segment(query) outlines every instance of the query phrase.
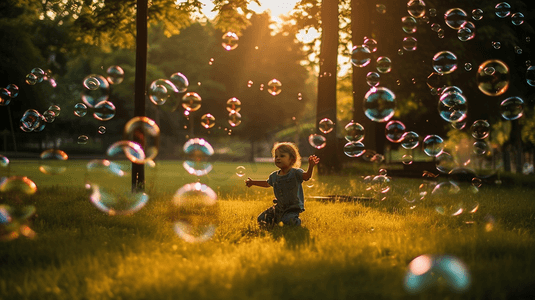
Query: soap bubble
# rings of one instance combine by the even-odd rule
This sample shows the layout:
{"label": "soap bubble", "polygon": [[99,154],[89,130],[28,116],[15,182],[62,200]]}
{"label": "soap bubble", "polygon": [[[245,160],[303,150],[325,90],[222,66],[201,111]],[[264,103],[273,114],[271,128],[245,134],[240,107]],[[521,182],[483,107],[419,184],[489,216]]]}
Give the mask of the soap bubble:
{"label": "soap bubble", "polygon": [[53,112],[55,117],[56,117],[56,118],[60,116],[61,108],[57,105],[53,105],[49,106],[48,110]]}
{"label": "soap bubble", "polygon": [[502,101],[500,105],[500,110],[502,117],[506,120],[514,120],[518,119],[523,116],[524,101],[519,97],[513,96]]}
{"label": "soap bubble", "polygon": [[99,126],[98,129],[98,133],[101,134],[105,134],[106,132],[106,127],[104,126]]}
{"label": "soap bubble", "polygon": [[[501,95],[506,92],[509,86],[509,79],[510,75],[508,66],[503,62],[499,60],[494,59],[492,60],[488,60],[484,62],[479,66],[478,71],[476,78],[478,85],[479,90],[486,95],[491,96],[497,96]],[[493,72],[488,72],[492,68]]]}
{"label": "soap bubble", "polygon": [[181,103],[182,107],[188,111],[196,111],[201,107],[202,99],[197,93],[193,92],[187,92],[182,98]]}
{"label": "soap bubble", "polygon": [[32,180],[25,176],[13,176],[6,178],[0,182],[0,193],[10,193],[15,196],[20,195],[34,195],[37,191],[37,186]]}
{"label": "soap bubble", "polygon": [[406,291],[412,294],[416,294],[435,287],[441,288],[446,287],[455,292],[463,292],[469,288],[471,281],[469,272],[465,264],[456,257],[448,255],[421,255],[412,260],[409,265],[404,280],[404,286]]}
{"label": "soap bubble", "polygon": [[235,111],[231,111],[229,114],[228,119],[229,124],[233,127],[235,127],[241,124],[241,114]]}
{"label": "soap bubble", "polygon": [[[96,88],[92,89],[87,88],[82,91],[81,96],[82,100],[87,106],[92,108],[98,103],[102,101],[108,100],[109,96],[109,84],[107,80],[103,76],[95,74],[91,74],[85,78],[91,78],[95,79],[98,84],[95,84]],[[85,85],[85,79],[84,82]]]}
{"label": "soap bubble", "polygon": [[74,107],[74,114],[79,117],[82,117],[86,115],[87,113],[87,106],[83,103],[76,103]]}
{"label": "soap bubble", "polygon": [[0,167],[4,167],[4,168],[9,166],[9,159],[6,157],[2,155],[0,155]]}
{"label": "soap bubble", "polygon": [[403,49],[407,51],[415,51],[417,48],[417,42],[416,38],[412,37],[406,37],[403,39],[402,46],[403,44]]}
{"label": "soap bubble", "polygon": [[5,204],[0,204],[0,241],[10,241],[18,238],[21,234],[29,238],[35,237],[35,233],[28,225],[30,217],[34,215],[36,210],[34,205],[29,205],[16,207]]}
{"label": "soap bubble", "polygon": [[241,109],[241,101],[235,97],[231,97],[233,98],[228,99],[226,103],[226,108],[228,112],[234,111],[239,112]]}
{"label": "soap bubble", "polygon": [[447,122],[460,122],[464,120],[467,115],[467,111],[468,107],[466,99],[464,95],[454,92],[448,92],[441,95],[438,106],[439,115]]}
{"label": "soap bubble", "polygon": [[[94,206],[101,211],[111,216],[118,215],[130,215],[140,210],[147,202],[149,198],[146,193],[132,189],[131,174],[132,163],[127,160],[119,160],[115,161],[94,159],[88,162],[86,167],[87,171],[86,180],[86,187],[91,193],[89,199]],[[120,151],[116,154],[122,154]]]}
{"label": "soap bubble", "polygon": [[400,121],[396,120],[392,120],[387,123],[385,127],[385,135],[386,137],[390,142],[397,143],[401,142],[403,134],[405,133],[406,128],[404,124]]}
{"label": "soap bubble", "polygon": [[440,136],[436,135],[429,135],[424,138],[423,143],[423,150],[425,154],[432,157],[436,157],[440,155],[443,151],[444,147],[444,142],[443,140]]}
{"label": "soap bubble", "polygon": [[480,140],[473,142],[473,153],[478,156],[481,156],[487,154],[490,149],[489,145],[484,141]]}
{"label": "soap bubble", "polygon": [[386,200],[388,195],[391,190],[391,178],[385,175],[378,175],[374,176],[371,182],[369,189],[375,193],[375,197],[374,198],[380,201],[382,201]]}
{"label": "soap bubble", "polygon": [[106,80],[107,79],[110,84],[120,84],[124,79],[124,70],[119,66],[109,66],[106,72],[107,74]]}
{"label": "soap bubble", "polygon": [[25,78],[25,82],[29,85],[34,85],[38,83],[38,77],[33,74],[29,73],[30,74],[27,74]]}
{"label": "soap bubble", "polygon": [[282,90],[281,89],[282,84],[279,80],[275,79],[273,79],[268,82],[268,91],[271,95],[275,96],[281,93]]}
{"label": "soap bubble", "polygon": [[368,85],[372,87],[375,87],[379,85],[380,81],[380,74],[376,72],[368,72],[366,76],[366,80]]}
{"label": "soap bubble", "polygon": [[411,34],[416,32],[417,30],[417,22],[415,18],[411,16],[405,16],[401,18],[402,26],[402,30],[406,33]]}
{"label": "soap bubble", "polygon": [[33,68],[30,73],[30,74],[34,75],[37,79],[37,83],[41,83],[43,80],[47,80],[46,79],[47,74],[46,73],[43,69],[39,68]]}
{"label": "soap bubble", "polygon": [[410,15],[416,18],[420,18],[424,16],[426,11],[426,5],[424,1],[422,0],[411,0],[407,2],[407,10]]}
{"label": "soap bubble", "polygon": [[378,57],[376,61],[376,68],[378,72],[383,73],[389,73],[391,70],[391,61],[388,57],[382,56],[380,57]]}
{"label": "soap bubble", "polygon": [[144,163],[155,158],[159,151],[160,129],[154,120],[147,117],[142,116],[138,116],[131,119],[125,124],[124,131],[124,140],[132,141],[140,144],[145,154],[145,160],[142,162]]}
{"label": "soap bubble", "polygon": [[434,207],[436,212],[442,215],[449,216],[455,216],[460,215],[463,211],[463,204],[458,194],[459,194],[461,190],[459,186],[455,183],[451,181],[438,183],[431,193],[430,201]]}
{"label": "soap bubble", "polygon": [[364,144],[361,142],[353,142],[353,141],[345,144],[343,148],[344,154],[348,156],[349,157],[358,157],[364,154],[366,150]]}
{"label": "soap bubble", "polygon": [[501,18],[505,18],[509,16],[511,12],[510,13],[511,6],[506,2],[499,2],[495,7],[495,13],[497,17]]}
{"label": "soap bubble", "polygon": [[445,24],[449,27],[453,29],[458,30],[467,22],[468,16],[467,18],[467,13],[463,10],[459,8],[452,8],[445,12],[444,16]]}
{"label": "soap bubble", "polygon": [[497,50],[501,48],[501,42],[497,41],[492,41],[491,45],[492,45],[493,48]]}
{"label": "soap bubble", "polygon": [[0,106],[8,106],[11,101],[11,94],[9,90],[5,88],[1,88],[0,91]]}
{"label": "soap bubble", "polygon": [[387,88],[383,87],[379,87],[377,88],[373,87],[365,94],[364,99],[364,104],[363,106],[365,115],[371,120],[375,122],[385,122],[389,120],[394,114],[395,106],[395,95],[392,91]]}
{"label": "soap bubble", "polygon": [[149,99],[153,104],[157,105],[161,105],[165,104],[168,99],[172,97],[180,91],[177,88],[174,83],[169,80],[165,79],[157,79],[150,84],[148,92]]}
{"label": "soap bubble", "polygon": [[523,51],[519,46],[515,46],[514,49],[515,53],[520,55],[520,53],[521,55]]}
{"label": "soap bubble", "polygon": [[243,177],[245,174],[245,167],[243,166],[238,166],[236,169],[236,175],[239,177]]}
{"label": "soap bubble", "polygon": [[99,80],[91,75],[85,77],[83,83],[84,87],[90,90],[95,90],[99,88],[100,84]]}
{"label": "soap bubble", "polygon": [[188,173],[194,175],[198,176],[202,176],[208,174],[212,169],[212,165],[209,161],[209,158],[214,154],[214,150],[210,144],[205,140],[201,138],[193,138],[184,143],[183,150],[186,156],[186,160],[184,161],[183,166]]}
{"label": "soap bubble", "polygon": [[431,30],[435,32],[439,32],[442,28],[440,24],[436,23],[433,23],[431,26]]}
{"label": "soap bubble", "polygon": [[212,128],[215,124],[215,118],[212,114],[208,113],[209,114],[204,114],[201,118],[201,124],[203,127],[207,129]]}
{"label": "soap bubble", "polygon": [[111,119],[115,116],[116,112],[116,109],[113,103],[109,101],[105,100],[98,103],[94,106],[94,111],[93,115],[95,119],[102,121],[107,121]]}
{"label": "soap bubble", "polygon": [[473,9],[472,12],[472,18],[477,21],[481,20],[483,17],[483,10],[478,8],[477,9]]}
{"label": "soap bubble", "polygon": [[43,151],[40,155],[40,163],[39,170],[43,173],[49,175],[55,175],[60,174],[65,172],[67,168],[67,164],[68,156],[64,151],[57,149],[50,149]]}
{"label": "soap bubble", "polygon": [[526,75],[526,82],[531,86],[535,86],[535,66],[530,66],[527,68]]}
{"label": "soap bubble", "polygon": [[21,121],[21,126],[30,131],[32,131],[38,128],[41,124],[41,117],[42,117],[40,113],[34,109],[27,109],[23,114],[20,121]]}
{"label": "soap bubble", "polygon": [[186,76],[181,73],[177,72],[171,75],[169,79],[174,85],[177,89],[179,93],[187,92],[186,91],[189,85],[189,82]]}
{"label": "soap bubble", "polygon": [[309,144],[313,147],[317,149],[321,149],[325,147],[326,143],[326,139],[324,136],[317,134],[310,134],[308,138]]}
{"label": "soap bubble", "polygon": [[10,93],[10,97],[12,98],[16,98],[18,96],[19,92],[19,87],[17,85],[13,84],[9,84],[6,88]]}
{"label": "soap bubble", "polygon": [[177,235],[186,242],[193,243],[198,243],[207,241],[214,235],[218,222],[219,211],[217,203],[217,195],[211,188],[203,184],[197,182],[184,185],[184,186],[177,190],[172,199],[171,204],[170,217],[173,222],[173,227]]}
{"label": "soap bubble", "polygon": [[82,145],[87,144],[88,140],[89,140],[88,136],[84,135],[79,135],[77,139],[77,143]]}
{"label": "soap bubble", "polygon": [[463,94],[463,91],[457,86],[449,86],[439,89],[440,96],[447,93],[454,93]]}
{"label": "soap bubble", "polygon": [[334,128],[334,122],[328,118],[324,118],[318,122],[318,128],[322,133],[327,134],[331,132]]}
{"label": "soap bubble", "polygon": [[468,62],[466,63],[465,63],[464,67],[467,72],[471,71],[472,69],[472,64]]}
{"label": "soap bubble", "polygon": [[441,51],[437,53],[436,53],[433,58],[433,67],[435,71],[441,74],[449,74],[453,72],[457,69],[457,59],[456,55],[449,51]]}
{"label": "soap bubble", "polygon": [[386,6],[383,4],[376,4],[376,11],[381,14],[385,14],[386,12]]}
{"label": "soap bubble", "polygon": [[485,120],[476,120],[472,125],[470,129],[472,136],[476,139],[483,139],[487,138],[490,132],[490,124]]}
{"label": "soap bubble", "polygon": [[409,154],[406,154],[402,156],[402,163],[405,165],[409,165],[413,163],[413,156]]}
{"label": "soap bubble", "polygon": [[236,49],[238,46],[238,41],[239,39],[236,33],[232,32],[226,32],[222,37],[222,45],[225,50],[230,51]]}
{"label": "soap bubble", "polygon": [[377,51],[377,41],[374,39],[369,38],[365,38],[363,44],[363,45],[367,46],[372,53]]}
{"label": "soap bubble", "polygon": [[359,123],[353,122],[355,121],[350,121],[344,128],[345,132],[345,136],[344,134],[345,139],[349,142],[359,142],[363,140],[365,135],[365,130],[363,126]]}
{"label": "soap bubble", "polygon": [[46,110],[48,111],[43,112],[42,116],[44,119],[46,123],[50,123],[54,122],[56,116],[54,112],[50,110]]}
{"label": "soap bubble", "polygon": [[143,164],[145,161],[145,154],[141,146],[137,143],[130,141],[125,140],[121,140],[116,142],[109,146],[106,152],[108,156],[113,157],[116,159],[124,159],[125,158],[134,163],[139,164]]}
{"label": "soap bubble", "polygon": [[462,25],[459,29],[457,33],[459,40],[463,41],[467,41],[473,39],[475,36],[475,25],[471,22],[466,22],[466,23]]}
{"label": "soap bubble", "polygon": [[404,149],[412,149],[416,148],[419,144],[419,136],[416,132],[412,131],[408,131],[403,134],[400,141],[401,145]]}
{"label": "soap bubble", "polygon": [[436,169],[442,173],[447,174],[451,172],[456,166],[456,163],[452,155],[448,152],[442,151],[436,158]]}
{"label": "soap bubble", "polygon": [[351,55],[351,64],[357,67],[364,67],[368,65],[370,63],[371,59],[371,52],[367,45],[357,45],[352,48]]}

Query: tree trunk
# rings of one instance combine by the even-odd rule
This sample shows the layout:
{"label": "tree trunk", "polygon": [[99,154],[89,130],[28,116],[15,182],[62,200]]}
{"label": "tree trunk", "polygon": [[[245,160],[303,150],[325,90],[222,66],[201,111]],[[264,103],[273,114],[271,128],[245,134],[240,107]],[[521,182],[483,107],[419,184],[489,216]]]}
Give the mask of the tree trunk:
{"label": "tree trunk", "polygon": [[[323,0],[321,11],[322,31],[320,55],[320,72],[318,80],[318,84],[316,122],[316,128],[320,120],[327,118],[336,123],[336,114],[337,110],[336,97],[338,42],[339,35],[338,4],[338,0]],[[338,145],[335,126],[332,132],[325,134],[326,140],[326,146],[317,151],[317,155],[321,158],[321,162],[318,166],[318,171],[323,174],[335,172],[341,170],[341,161],[339,156],[342,152]]]}

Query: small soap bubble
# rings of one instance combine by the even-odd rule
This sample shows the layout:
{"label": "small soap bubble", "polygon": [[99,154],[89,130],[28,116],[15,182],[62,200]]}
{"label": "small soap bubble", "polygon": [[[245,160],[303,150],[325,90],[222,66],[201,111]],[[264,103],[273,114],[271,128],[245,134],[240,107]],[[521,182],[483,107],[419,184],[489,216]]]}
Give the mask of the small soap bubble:
{"label": "small soap bubble", "polygon": [[406,154],[402,156],[402,163],[405,165],[409,165],[413,163],[413,156],[409,154]]}
{"label": "small soap bubble", "polygon": [[231,111],[228,116],[228,120],[229,124],[233,127],[235,127],[241,124],[241,118],[242,118],[241,114],[235,111]]}
{"label": "small soap bubble", "polygon": [[84,80],[84,85],[85,87],[85,82],[87,78],[90,78],[91,83],[88,85],[91,89],[86,87],[81,94],[82,101],[89,107],[94,107],[98,103],[102,101],[108,100],[109,96],[109,82],[103,76],[95,74],[89,74]]}
{"label": "small soap bubble", "polygon": [[385,127],[385,135],[387,139],[391,142],[396,143],[398,143],[402,141],[402,137],[405,132],[406,128],[404,124],[400,121],[396,120],[392,120],[387,123]]}
{"label": "small soap bubble", "polygon": [[41,124],[41,115],[37,110],[33,109],[27,109],[23,114],[20,121],[21,121],[21,126],[22,126],[30,131],[32,131],[38,128]]}
{"label": "small soap bubble", "polygon": [[363,44],[363,45],[367,46],[370,51],[372,52],[376,52],[377,50],[377,41],[375,39],[369,38],[365,38]]}
{"label": "small soap bubble", "polygon": [[260,84],[259,89],[261,91],[265,90],[264,89],[264,84]]}
{"label": "small soap bubble", "polygon": [[38,83],[38,77],[31,73],[28,73],[25,78],[25,82],[29,85],[34,85]]}
{"label": "small soap bubble", "polygon": [[243,177],[245,174],[245,170],[246,170],[244,166],[238,166],[236,169],[236,175],[239,177]]}
{"label": "small soap bubble", "polygon": [[241,102],[238,98],[235,97],[229,98],[226,103],[226,108],[228,112],[230,112],[234,111],[239,112],[241,109]]}
{"label": "small soap bubble", "polygon": [[98,133],[101,134],[105,134],[106,132],[106,127],[104,126],[99,126],[98,129]]}
{"label": "small soap bubble", "polygon": [[357,45],[352,48],[351,55],[351,64],[352,64],[357,67],[364,67],[368,65],[370,63],[371,59],[371,52],[368,46],[366,45]]}
{"label": "small soap bubble", "polygon": [[213,127],[215,124],[215,118],[212,114],[208,113],[201,116],[201,124],[204,128],[208,129]]}
{"label": "small soap bubble", "polygon": [[417,22],[415,18],[411,16],[405,16],[401,18],[402,26],[402,30],[406,33],[411,34],[416,32],[417,30]]}
{"label": "small soap bubble", "polygon": [[472,65],[472,64],[468,62],[464,64],[464,67],[467,72],[471,71],[473,66]]}
{"label": "small soap bubble", "polygon": [[364,95],[364,106],[363,106],[365,115],[371,120],[375,122],[385,122],[389,120],[394,114],[395,110],[395,95],[392,91],[387,88],[383,87],[379,87],[377,88],[373,87]]}
{"label": "small soap bubble", "polygon": [[447,10],[444,15],[445,24],[449,27],[453,29],[458,30],[467,22],[468,16],[467,18],[467,13],[463,10],[459,8],[452,8],[448,10]]}
{"label": "small soap bubble", "polygon": [[107,121],[111,119],[115,116],[116,113],[116,109],[113,103],[109,101],[105,100],[100,102],[95,105],[93,115],[95,119],[102,121]]}
{"label": "small soap bubble", "polygon": [[88,136],[84,135],[79,135],[81,136],[78,136],[77,140],[78,144],[83,145],[87,144],[88,140],[89,140]]}
{"label": "small soap bubble", "polygon": [[39,170],[43,173],[49,175],[57,175],[65,172],[67,168],[67,164],[68,156],[64,151],[57,149],[49,149],[44,151],[40,155],[40,163]]}
{"label": "small soap bubble", "polygon": [[87,113],[87,106],[83,103],[76,103],[74,107],[74,114],[79,117],[82,117],[86,115]]}
{"label": "small soap bubble", "polygon": [[472,12],[472,18],[477,21],[481,20],[483,17],[483,10],[479,8],[475,9],[473,9]]}
{"label": "small soap bubble", "polygon": [[169,78],[169,82],[170,80],[176,88],[179,93],[185,93],[189,85],[189,81],[185,75],[179,72],[175,72],[177,73],[173,73]]}
{"label": "small soap bubble", "polygon": [[303,93],[298,93],[297,95],[297,99],[300,101],[303,99],[302,94]]}
{"label": "small soap bubble", "polygon": [[492,43],[491,44],[494,49],[500,49],[501,47],[501,42],[497,41],[492,41]]}
{"label": "small soap bubble", "polygon": [[250,79],[247,83],[247,87],[250,87],[248,88],[252,87],[253,83],[252,79],[251,81]]}
{"label": "small soap bubble", "polygon": [[44,80],[46,80],[47,75],[45,71],[43,69],[39,68],[33,68],[30,73],[31,74],[32,74],[37,78],[37,82],[35,83],[40,83]]}
{"label": "small soap bubble", "polygon": [[112,157],[116,160],[124,159],[125,158],[134,163],[138,164],[142,164],[146,162],[145,154],[140,144],[131,141],[125,140],[121,140],[116,142],[109,146],[106,152],[108,156]]}
{"label": "small soap bubble", "polygon": [[378,72],[383,73],[389,73],[391,70],[392,65],[391,61],[388,57],[382,56],[376,59],[376,68]]}
{"label": "small soap bubble", "polygon": [[154,120],[147,117],[142,116],[138,116],[131,119],[125,124],[124,131],[124,139],[136,142],[139,142],[142,147],[145,154],[145,162],[149,160],[153,160],[157,155],[159,151],[160,129]]}
{"label": "small soap bubble", "polygon": [[479,66],[478,71],[476,78],[478,85],[479,90],[486,95],[491,96],[497,96],[501,95],[506,92],[509,86],[509,79],[510,75],[508,66],[503,62],[499,60],[493,59],[484,62]]}
{"label": "small soap bubble", "polygon": [[433,23],[431,26],[431,30],[438,33],[441,29],[442,28],[440,24],[436,23]]}
{"label": "small soap bubble", "polygon": [[196,111],[201,107],[202,99],[196,92],[188,92],[182,97],[181,102],[182,107],[188,111]]}
{"label": "small soap bubble", "polygon": [[376,4],[376,11],[381,14],[385,14],[386,12],[386,6],[383,4]]}
{"label": "small soap bubble", "polygon": [[441,95],[438,106],[439,115],[447,122],[461,122],[466,118],[467,114],[468,107],[466,99],[464,95],[456,92],[448,92]]}
{"label": "small soap bubble", "polygon": [[437,13],[436,9],[434,8],[429,8],[429,16],[432,17],[436,17]]}
{"label": "small soap bubble", "polygon": [[0,106],[8,106],[11,101],[11,92],[6,88],[1,88],[0,91]]}
{"label": "small soap bubble", "polygon": [[380,74],[376,72],[368,72],[366,76],[366,80],[368,85],[374,87],[379,85],[380,81]]}
{"label": "small soap bubble", "polygon": [[52,110],[48,110],[44,112],[43,113],[42,115],[45,120],[45,122],[50,123],[54,122],[55,118],[56,118],[56,114]]}
{"label": "small soap bubble", "polygon": [[345,134],[344,137],[348,142],[359,142],[363,140],[365,135],[365,130],[363,126],[359,123],[357,123],[352,120],[344,127]]}
{"label": "small soap bubble", "polygon": [[236,33],[232,32],[226,32],[222,37],[222,45],[225,50],[230,51],[236,49],[238,46],[238,41],[239,39]]}
{"label": "small soap bubble", "polygon": [[412,37],[406,37],[403,39],[402,46],[403,44],[403,49],[407,51],[415,51],[417,48],[417,42],[416,38]]}
{"label": "small soap bubble", "polygon": [[466,23],[462,25],[459,29],[457,33],[458,39],[464,42],[472,39],[475,37],[475,25],[471,22],[466,22]]}
{"label": "small soap bubble", "polygon": [[435,71],[441,74],[449,74],[453,72],[457,69],[457,56],[453,53],[449,51],[441,51],[437,53],[436,53],[433,58],[433,67]]}
{"label": "small soap bubble", "polygon": [[485,120],[476,120],[471,126],[470,130],[472,135],[475,139],[483,139],[487,138],[490,132],[490,124]]}
{"label": "small soap bubble", "polygon": [[412,131],[408,131],[403,134],[400,141],[401,145],[404,149],[412,149],[416,148],[419,144],[419,136],[416,132]]}
{"label": "small soap bubble", "polygon": [[96,78],[90,75],[86,77],[83,82],[84,87],[90,90],[96,90],[99,88],[100,84],[99,80]]}
{"label": "small soap bubble", "polygon": [[411,16],[416,18],[420,18],[424,16],[426,11],[426,5],[424,1],[422,0],[411,0],[407,2],[407,10],[408,12]]}
{"label": "small soap bubble", "polygon": [[318,122],[318,128],[322,133],[327,134],[331,132],[334,128],[334,122],[328,118],[324,118]]}
{"label": "small soap bubble", "polygon": [[282,84],[279,80],[275,79],[273,79],[268,82],[268,91],[271,95],[275,96],[281,93],[281,88]]}
{"label": "small soap bubble", "polygon": [[174,95],[180,91],[178,89],[171,80],[163,79],[159,79],[152,82],[149,87],[148,92],[149,99],[153,104],[157,105],[161,105],[165,104],[167,100],[171,98]]}
{"label": "small soap bubble", "polygon": [[444,142],[443,140],[440,136],[436,135],[429,135],[424,138],[423,143],[423,150],[425,154],[432,157],[436,157],[440,155],[443,151],[444,147]]}
{"label": "small soap bubble", "polygon": [[511,6],[506,2],[501,2],[495,5],[495,13],[497,17],[501,18],[505,18],[509,16],[511,12]]}
{"label": "small soap bubble", "polygon": [[17,85],[13,84],[9,84],[6,88],[10,93],[10,97],[12,98],[16,98],[18,96],[19,92],[19,87]]}
{"label": "small soap bubble", "polygon": [[309,144],[313,147],[317,149],[321,149],[325,147],[326,143],[326,138],[323,136],[319,134],[310,134],[308,138]]}
{"label": "small soap bubble", "polygon": [[519,55],[522,54],[523,50],[518,46],[514,46],[514,49],[515,53]]}
{"label": "small soap bubble", "polygon": [[524,102],[522,98],[516,96],[512,96],[502,101],[500,105],[500,110],[502,117],[506,120],[514,120],[518,119],[523,116],[524,106]]}
{"label": "small soap bubble", "polygon": [[359,157],[363,155],[366,151],[364,144],[361,142],[353,142],[353,141],[345,144],[343,148],[344,154],[349,157]]}
{"label": "small soap bubble", "polygon": [[107,79],[110,84],[120,84],[124,79],[124,70],[119,66],[109,66],[106,72],[107,74],[106,80]]}
{"label": "small soap bubble", "polygon": [[186,159],[183,164],[183,166],[188,173],[194,175],[198,176],[202,176],[207,174],[213,169],[211,162],[209,161],[210,157],[214,154],[214,150],[212,146],[205,140],[201,138],[192,138],[187,141],[183,146],[183,150],[186,155]]}

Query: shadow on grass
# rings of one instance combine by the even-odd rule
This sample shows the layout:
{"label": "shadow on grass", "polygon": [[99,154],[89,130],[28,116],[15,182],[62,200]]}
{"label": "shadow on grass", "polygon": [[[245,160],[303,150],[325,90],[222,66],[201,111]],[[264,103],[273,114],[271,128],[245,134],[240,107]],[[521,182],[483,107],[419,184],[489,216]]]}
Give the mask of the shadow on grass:
{"label": "shadow on grass", "polygon": [[300,226],[285,226],[281,227],[275,226],[270,232],[272,236],[275,240],[280,240],[278,239],[284,238],[287,247],[293,249],[297,248],[304,245],[308,245],[311,242],[310,235],[308,228]]}

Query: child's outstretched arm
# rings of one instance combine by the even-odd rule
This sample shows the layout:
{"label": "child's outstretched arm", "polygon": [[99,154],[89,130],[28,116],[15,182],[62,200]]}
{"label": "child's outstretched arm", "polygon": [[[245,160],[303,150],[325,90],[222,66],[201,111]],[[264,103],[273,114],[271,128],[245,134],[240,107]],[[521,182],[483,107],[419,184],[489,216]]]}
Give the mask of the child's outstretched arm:
{"label": "child's outstretched arm", "polygon": [[267,181],[257,181],[250,179],[252,178],[247,178],[247,180],[245,182],[246,186],[249,187],[253,186],[253,185],[261,187],[270,187],[270,186]]}
{"label": "child's outstretched arm", "polygon": [[309,163],[307,171],[303,175],[303,180],[305,181],[309,180],[312,176],[314,166],[318,164],[320,160],[320,158],[315,155],[311,155],[308,159],[308,163]]}

